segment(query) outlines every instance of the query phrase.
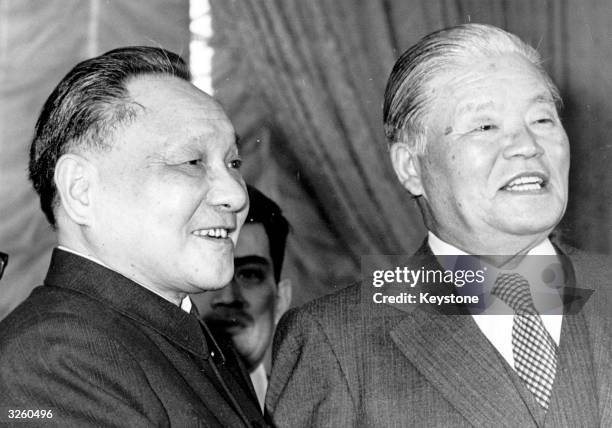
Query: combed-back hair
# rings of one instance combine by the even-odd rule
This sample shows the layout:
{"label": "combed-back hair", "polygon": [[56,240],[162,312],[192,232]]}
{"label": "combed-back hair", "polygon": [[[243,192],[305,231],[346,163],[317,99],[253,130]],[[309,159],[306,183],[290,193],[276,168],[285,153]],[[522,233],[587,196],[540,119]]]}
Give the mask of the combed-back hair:
{"label": "combed-back hair", "polygon": [[56,225],[54,210],[57,203],[57,191],[54,181],[55,166],[60,156],[71,151],[107,149],[111,147],[114,131],[134,119],[138,111],[137,106],[130,97],[125,85],[131,78],[142,75],[167,75],[190,81],[190,73],[187,65],[180,56],[164,49],[155,47],[136,46],[115,49],[97,57],[86,60],[76,65],[59,83],[45,102],[35,127],[35,133],[30,149],[29,176],[34,188],[39,195],[42,210],[52,226]]}
{"label": "combed-back hair", "polygon": [[268,237],[275,278],[276,282],[280,282],[280,277],[285,251],[287,238],[289,231],[289,224],[278,205],[260,191],[252,186],[247,185],[247,189],[250,205],[245,224],[262,224]]}
{"label": "combed-back hair", "polygon": [[433,79],[461,67],[473,65],[482,60],[501,55],[517,54],[522,56],[534,65],[544,78],[558,108],[562,105],[558,90],[543,68],[541,55],[532,47],[523,42],[516,36],[491,25],[477,24],[464,24],[430,33],[401,55],[394,65],[388,80],[384,96],[383,119],[385,135],[388,143],[403,142],[409,144],[415,154],[423,154],[425,149],[427,128],[426,116],[432,100],[427,94]]}

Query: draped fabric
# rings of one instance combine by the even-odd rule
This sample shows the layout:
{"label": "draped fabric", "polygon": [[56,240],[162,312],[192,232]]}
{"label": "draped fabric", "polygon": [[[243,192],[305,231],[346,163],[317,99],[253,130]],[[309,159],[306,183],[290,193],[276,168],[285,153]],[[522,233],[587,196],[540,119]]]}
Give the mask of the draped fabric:
{"label": "draped fabric", "polygon": [[[361,254],[411,253],[424,238],[424,229],[416,205],[392,172],[382,131],[382,97],[387,76],[396,57],[425,33],[462,22],[492,23],[515,33],[539,49],[545,59],[545,65],[560,88],[565,101],[564,121],[572,146],[570,205],[561,229],[568,240],[583,248],[606,251],[610,248],[612,179],[607,167],[612,151],[609,135],[612,117],[612,3],[602,0],[211,0],[215,53],[213,73],[216,95],[223,103],[242,138],[245,177],[281,204],[292,225],[284,276],[293,278],[296,304],[359,279]],[[187,55],[189,39],[188,0],[0,0],[0,235],[0,250],[11,254],[8,268],[0,283],[0,319],[42,280],[55,238],[39,210],[37,198],[26,178],[28,146],[39,109],[54,85],[76,62],[114,47],[131,44],[159,45]]]}
{"label": "draped fabric", "polygon": [[28,152],[35,122],[44,101],[61,78],[78,62],[116,47],[138,44],[160,46],[187,55],[189,44],[189,0],[141,0],[119,1],[87,0],[0,0],[0,250],[11,255],[4,277],[0,282],[0,319],[29,294],[33,286],[41,284],[49,264],[51,249],[55,244],[56,238],[40,210],[38,198],[27,179]]}
{"label": "draped fabric", "polygon": [[570,177],[570,206],[560,229],[566,240],[586,249],[608,251],[611,234],[612,175],[607,167],[612,150],[609,138],[612,115],[612,26],[612,3],[604,0],[512,0],[211,0],[214,40],[213,84],[216,96],[223,102],[243,139],[246,161],[245,176],[280,203],[293,226],[286,274],[295,278],[298,303],[359,278],[361,254],[410,254],[421,242],[425,232],[417,207],[393,174],[382,132],[382,100],[385,82],[395,59],[422,36],[434,30],[465,22],[490,23],[514,33],[541,51],[546,68],[559,86],[566,105],[562,115],[572,146],[572,167]]}

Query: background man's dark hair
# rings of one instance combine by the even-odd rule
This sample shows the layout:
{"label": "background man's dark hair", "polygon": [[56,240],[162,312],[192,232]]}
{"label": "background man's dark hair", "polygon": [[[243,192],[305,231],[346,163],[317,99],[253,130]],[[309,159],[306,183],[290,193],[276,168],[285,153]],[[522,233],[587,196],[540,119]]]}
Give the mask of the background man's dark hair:
{"label": "background man's dark hair", "polygon": [[125,85],[129,79],[139,75],[156,74],[173,76],[189,81],[190,73],[187,65],[178,55],[160,48],[139,46],[115,49],[97,57],[80,62],[65,76],[51,94],[45,103],[36,125],[34,138],[30,148],[29,176],[40,199],[41,207],[51,225],[55,228],[56,222],[53,210],[57,202],[56,188],[54,182],[55,165],[60,156],[70,151],[109,149],[113,134],[116,129],[134,119],[140,107],[131,100]]}
{"label": "background man's dark hair", "polygon": [[247,185],[247,190],[250,202],[249,211],[244,225],[261,223],[268,237],[271,256],[274,267],[274,273],[276,282],[280,282],[280,276],[289,228],[289,223],[282,214],[280,207],[277,204],[254,187]]}

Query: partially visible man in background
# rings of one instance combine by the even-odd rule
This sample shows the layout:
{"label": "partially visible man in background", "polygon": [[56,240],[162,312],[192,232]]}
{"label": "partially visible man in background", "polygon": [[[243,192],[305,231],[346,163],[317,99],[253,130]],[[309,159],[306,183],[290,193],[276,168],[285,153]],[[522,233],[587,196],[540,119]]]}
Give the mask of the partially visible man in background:
{"label": "partially visible man in background", "polygon": [[291,300],[291,281],[287,278],[280,280],[289,226],[278,205],[254,187],[247,186],[250,203],[249,211],[244,225],[240,233],[234,253],[234,276],[230,283],[222,289],[193,295],[192,297],[201,315],[211,329],[215,337],[228,337],[247,366],[260,404],[263,407],[268,381],[267,377],[270,370],[270,350],[276,325],[280,318],[289,307]]}
{"label": "partially visible man in background", "polygon": [[158,48],[129,46],[79,63],[64,77],[47,100],[39,117],[30,151],[30,178],[41,199],[41,208],[57,232],[58,241],[44,285],[37,289],[0,324],[0,423],[29,419],[29,423],[70,427],[99,426],[149,427],[154,426],[265,426],[249,377],[234,350],[218,345],[208,331],[190,311],[192,304],[186,294],[221,288],[233,276],[233,249],[247,212],[247,200],[233,126],[218,103],[191,84],[188,67],[177,54]]}

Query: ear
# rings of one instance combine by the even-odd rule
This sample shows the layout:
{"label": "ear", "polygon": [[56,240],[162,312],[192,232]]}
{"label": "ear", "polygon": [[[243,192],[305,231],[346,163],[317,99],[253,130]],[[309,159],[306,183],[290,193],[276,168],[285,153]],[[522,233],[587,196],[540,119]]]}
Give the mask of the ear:
{"label": "ear", "polygon": [[280,281],[277,285],[277,296],[275,304],[275,317],[274,321],[276,325],[282,316],[289,308],[291,303],[292,295],[292,284],[290,278],[285,278]]}
{"label": "ear", "polygon": [[392,145],[390,149],[390,155],[392,164],[395,172],[402,186],[415,196],[420,196],[424,193],[422,184],[421,173],[420,160],[407,143],[403,142],[397,142]]}
{"label": "ear", "polygon": [[54,176],[56,187],[60,197],[61,206],[70,219],[77,224],[86,226],[91,224],[91,191],[93,168],[89,161],[81,156],[74,154],[65,154],[60,157],[56,164]]}

